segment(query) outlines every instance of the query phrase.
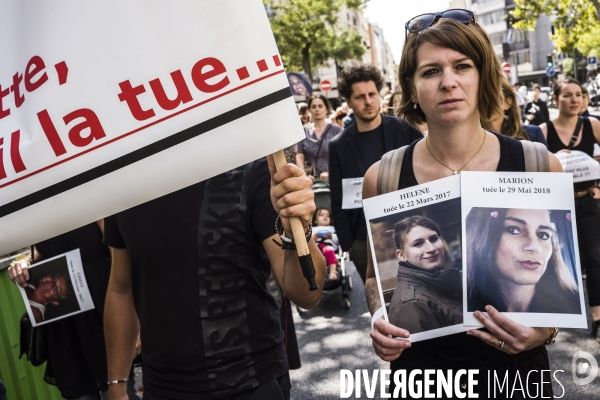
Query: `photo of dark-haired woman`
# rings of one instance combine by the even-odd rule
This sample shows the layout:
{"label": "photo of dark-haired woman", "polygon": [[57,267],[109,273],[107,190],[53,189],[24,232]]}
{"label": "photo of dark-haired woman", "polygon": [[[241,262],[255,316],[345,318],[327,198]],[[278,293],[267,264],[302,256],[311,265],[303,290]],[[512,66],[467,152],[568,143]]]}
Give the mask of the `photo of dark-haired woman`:
{"label": "photo of dark-haired woman", "polygon": [[441,230],[437,223],[426,217],[420,215],[416,215],[399,220],[394,227],[394,242],[396,246],[396,255],[399,260],[398,267],[398,282],[390,303],[388,314],[390,323],[408,330],[413,334],[463,323],[462,302],[462,280],[460,271],[453,268],[447,268],[443,266],[445,253]]}
{"label": "photo of dark-haired woman", "polygon": [[566,211],[538,209],[512,209],[472,208],[466,220],[467,270],[467,311],[482,310],[488,303],[501,312],[576,314],[581,314],[580,297],[574,274],[565,261],[562,251],[563,247],[568,246],[567,253],[572,254],[572,234],[566,229],[556,227],[567,226],[561,222],[570,222],[571,214]]}

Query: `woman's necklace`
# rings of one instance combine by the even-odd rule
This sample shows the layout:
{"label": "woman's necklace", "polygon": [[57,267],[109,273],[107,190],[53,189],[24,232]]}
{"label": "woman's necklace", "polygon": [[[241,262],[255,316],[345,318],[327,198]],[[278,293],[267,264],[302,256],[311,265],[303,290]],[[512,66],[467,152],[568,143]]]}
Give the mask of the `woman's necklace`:
{"label": "woman's necklace", "polygon": [[429,134],[426,138],[426,146],[429,153],[434,159],[436,161],[443,166],[447,168],[453,172],[453,175],[456,175],[461,172],[461,170],[467,166],[475,157],[481,150],[485,142],[486,136],[487,136],[484,129],[484,138],[481,145],[475,154],[460,168],[456,170],[453,169],[448,166],[437,159],[431,151],[429,147],[428,142]]}

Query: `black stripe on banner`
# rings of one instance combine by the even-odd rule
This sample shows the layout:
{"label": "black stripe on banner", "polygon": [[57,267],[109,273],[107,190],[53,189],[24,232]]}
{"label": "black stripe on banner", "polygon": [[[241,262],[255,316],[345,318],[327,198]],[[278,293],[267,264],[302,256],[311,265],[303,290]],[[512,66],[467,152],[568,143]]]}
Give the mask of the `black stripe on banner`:
{"label": "black stripe on banner", "polygon": [[65,180],[4,205],[0,207],[0,218],[82,185],[123,168],[194,138],[214,129],[263,109],[292,96],[291,88],[287,87],[205,121],[197,125],[160,140],[137,150]]}

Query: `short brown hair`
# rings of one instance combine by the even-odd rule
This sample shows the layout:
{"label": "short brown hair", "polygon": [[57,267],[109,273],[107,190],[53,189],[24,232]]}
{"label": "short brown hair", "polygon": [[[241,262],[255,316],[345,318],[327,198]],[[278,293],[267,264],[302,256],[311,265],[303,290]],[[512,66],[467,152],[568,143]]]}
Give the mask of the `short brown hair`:
{"label": "short brown hair", "polygon": [[[510,84],[507,79],[503,78],[501,83],[502,90],[501,94],[504,101],[510,101],[510,105],[509,109],[505,111],[501,126],[500,133],[506,136],[521,140],[530,140],[528,133],[522,128],[520,108],[517,103],[517,100],[515,92],[513,88]],[[486,129],[491,130],[491,125],[490,121],[482,121],[482,126]]]}
{"label": "short brown hair", "polygon": [[579,86],[582,90],[583,93],[583,87],[581,83],[577,80],[573,78],[569,77],[561,80],[558,80],[555,84],[553,90],[553,96],[558,97],[561,93],[563,87],[568,84],[575,84]]}
{"label": "short brown hair", "polygon": [[350,99],[352,92],[352,84],[360,82],[367,82],[372,81],[374,82],[378,92],[383,88],[384,83],[384,79],[380,70],[376,67],[370,64],[364,64],[360,65],[355,65],[344,68],[341,73],[341,76],[338,81],[338,91],[343,98]]}
{"label": "short brown hair", "polygon": [[312,94],[308,100],[308,106],[309,110],[312,104],[315,99],[321,99],[323,102],[328,112],[330,112],[332,108],[326,96],[322,94],[318,93],[320,94]]}
{"label": "short brown hair", "polygon": [[441,230],[437,224],[429,218],[419,215],[415,215],[410,217],[405,218],[396,223],[394,227],[394,241],[397,249],[402,251],[403,247],[403,240],[407,233],[415,227],[418,226],[424,227],[436,232],[441,237]]}
{"label": "short brown hair", "polygon": [[[475,23],[466,24],[450,19],[440,19],[436,24],[417,33],[409,33],[404,46],[399,71],[399,79],[403,94],[413,93],[412,88],[414,76],[417,68],[417,51],[422,44],[429,43],[439,46],[452,49],[465,55],[473,61],[479,73],[478,107],[482,120],[491,120],[495,115],[502,114],[502,99],[498,95],[501,91],[501,81],[503,77],[500,65],[489,38],[479,25]],[[404,116],[409,123],[416,125],[426,122],[426,117],[420,107],[414,108],[410,95],[405,95],[402,100],[398,113]]]}

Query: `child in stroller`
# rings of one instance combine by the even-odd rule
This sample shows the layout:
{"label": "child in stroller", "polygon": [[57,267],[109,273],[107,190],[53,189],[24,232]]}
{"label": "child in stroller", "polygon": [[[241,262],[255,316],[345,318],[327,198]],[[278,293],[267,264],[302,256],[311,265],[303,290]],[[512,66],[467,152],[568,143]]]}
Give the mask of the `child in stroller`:
{"label": "child in stroller", "polygon": [[329,273],[328,278],[330,280],[335,280],[339,279],[337,271],[337,259],[336,254],[339,248],[339,242],[334,228],[331,224],[330,211],[326,208],[320,208],[316,210],[313,225],[313,239],[323,254],[325,258]]}

